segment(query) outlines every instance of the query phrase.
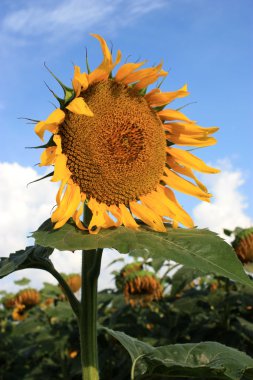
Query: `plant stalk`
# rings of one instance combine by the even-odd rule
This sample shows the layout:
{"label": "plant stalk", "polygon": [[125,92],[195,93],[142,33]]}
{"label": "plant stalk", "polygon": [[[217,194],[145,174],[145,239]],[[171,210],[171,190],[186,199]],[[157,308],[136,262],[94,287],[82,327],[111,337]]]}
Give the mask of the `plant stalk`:
{"label": "plant stalk", "polygon": [[98,358],[97,339],[97,285],[101,262],[102,250],[90,250],[82,252],[82,292],[80,310],[79,326],[81,350],[81,356],[83,380],[99,380]]}

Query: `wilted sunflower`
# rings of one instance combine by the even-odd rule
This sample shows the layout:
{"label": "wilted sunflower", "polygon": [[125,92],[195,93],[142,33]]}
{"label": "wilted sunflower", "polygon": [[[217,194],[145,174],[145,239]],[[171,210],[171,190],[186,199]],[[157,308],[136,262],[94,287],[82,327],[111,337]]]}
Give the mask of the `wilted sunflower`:
{"label": "wilted sunflower", "polygon": [[241,261],[243,264],[252,263],[253,261],[253,227],[250,228],[244,229],[243,229],[237,234],[232,244],[236,252],[238,257]]}
{"label": "wilted sunflower", "polygon": [[123,292],[126,303],[128,303],[132,306],[136,306],[139,305],[144,307],[151,303],[152,301],[161,299],[163,292],[163,286],[153,273],[145,270],[141,270],[132,273],[128,275],[125,279]]}
{"label": "wilted sunflower", "polygon": [[[169,222],[176,226],[180,223],[187,227],[193,227],[193,220],[183,209],[176,199],[172,189],[194,196],[208,202],[211,196],[204,185],[195,177],[194,170],[206,173],[215,173],[219,171],[212,168],[188,151],[173,147],[173,145],[202,147],[215,144],[216,140],[209,136],[217,131],[216,127],[204,128],[199,126],[178,110],[165,107],[174,100],[188,95],[187,85],[174,92],[162,92],[159,85],[148,92],[147,87],[167,75],[161,64],[148,68],[141,68],[146,62],[124,63],[113,77],[112,71],[122,58],[118,50],[115,62],[104,39],[96,34],[92,35],[99,40],[103,54],[103,62],[91,73],[87,65],[88,73],[82,72],[79,66],[74,66],[73,89],[67,88],[57,79],[64,89],[65,99],[59,99],[60,107],[53,111],[47,119],[36,124],[35,131],[43,141],[45,131],[50,131],[52,135],[41,156],[40,166],[54,165],[53,182],[60,182],[60,186],[56,199],[57,207],[53,213],[51,219],[56,229],[61,227],[72,217],[79,229],[87,229],[92,233],[97,233],[102,228],[124,225],[137,230],[138,225],[134,217],[138,218],[155,230],[162,232],[166,230],[163,222]],[[87,227],[80,220],[85,203],[92,212],[92,219]],[[184,178],[186,176],[193,180],[195,184]]]}

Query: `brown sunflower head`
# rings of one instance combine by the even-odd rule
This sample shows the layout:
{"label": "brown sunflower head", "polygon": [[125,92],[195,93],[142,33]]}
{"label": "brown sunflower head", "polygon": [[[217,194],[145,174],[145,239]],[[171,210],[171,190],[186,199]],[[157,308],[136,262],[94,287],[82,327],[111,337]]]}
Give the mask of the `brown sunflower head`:
{"label": "brown sunflower head", "polygon": [[253,227],[245,229],[244,229],[239,232],[232,243],[232,245],[235,250],[238,257],[241,261],[243,264],[252,263],[253,261]]}
{"label": "brown sunflower head", "polygon": [[[121,54],[119,50],[114,61],[105,40],[97,34],[92,35],[99,40],[103,54],[103,61],[95,70],[82,73],[79,66],[74,66],[73,89],[63,86],[65,98],[59,99],[60,107],[53,111],[47,119],[36,124],[35,131],[42,140],[46,131],[53,133],[41,156],[40,166],[54,165],[52,182],[60,182],[60,187],[56,198],[57,206],[51,218],[55,228],[61,228],[71,217],[80,229],[88,229],[90,233],[97,233],[102,228],[117,227],[123,225],[129,228],[138,229],[140,225],[138,219],[156,231],[166,232],[165,223],[169,223],[176,228],[179,223],[187,227],[194,227],[193,221],[177,201],[173,190],[179,191],[209,202],[211,196],[204,185],[196,178],[193,170],[208,173],[218,173],[217,169],[212,168],[188,151],[174,147],[174,145],[203,147],[215,144],[216,140],[209,136],[218,131],[216,127],[203,128],[179,111],[170,107],[166,108],[170,103],[189,94],[186,85],[176,91],[162,92],[160,88],[162,79],[167,75],[161,64],[151,67],[143,68],[146,62],[124,63],[114,75],[113,70],[121,61]],[[92,217],[86,224],[81,219],[84,206],[90,209]],[[148,86],[156,83],[155,87],[148,91]]]}
{"label": "brown sunflower head", "polygon": [[152,301],[161,299],[163,292],[163,286],[153,273],[145,270],[142,270],[137,272],[129,274],[125,279],[124,286],[124,296],[126,303],[128,303],[132,306],[136,306],[138,305],[144,307],[149,305]]}
{"label": "brown sunflower head", "polygon": [[27,289],[22,290],[17,294],[16,299],[16,303],[20,305],[25,305],[26,308],[32,307],[40,303],[40,293],[35,289],[29,288]]}

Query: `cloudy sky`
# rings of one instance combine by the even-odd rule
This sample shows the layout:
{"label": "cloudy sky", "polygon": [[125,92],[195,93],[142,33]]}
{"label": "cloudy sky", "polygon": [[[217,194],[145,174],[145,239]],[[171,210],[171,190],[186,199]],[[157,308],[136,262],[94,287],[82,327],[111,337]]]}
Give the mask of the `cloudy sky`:
{"label": "cloudy sky", "polygon": [[[115,50],[121,49],[124,61],[128,56],[132,60],[147,59],[151,65],[158,63],[163,59],[165,68],[170,71],[162,90],[173,92],[187,82],[190,93],[189,97],[178,102],[177,106],[192,102],[184,111],[191,118],[203,126],[219,126],[220,130],[216,135],[218,142],[216,146],[200,149],[196,153],[207,162],[221,169],[221,174],[201,176],[214,196],[211,204],[200,203],[188,197],[178,196],[185,208],[194,218],[196,225],[209,228],[221,233],[223,228],[245,227],[253,224],[253,161],[252,157],[253,125],[252,89],[253,85],[252,63],[253,55],[253,0],[137,0],[111,0],[57,0],[53,2],[48,0],[0,0],[0,54],[1,58],[0,95],[0,118],[1,138],[0,161],[0,257],[27,246],[29,232],[34,230],[49,216],[54,203],[56,185],[46,181],[31,185],[27,189],[26,184],[45,172],[34,166],[39,160],[39,151],[23,149],[27,146],[38,145],[38,140],[33,131],[33,127],[20,118],[27,117],[42,120],[53,110],[53,99],[43,81],[60,94],[60,90],[44,66],[44,61],[64,83],[70,84],[73,71],[73,63],[85,68],[85,49],[87,48],[91,67],[96,67],[102,58],[98,43],[88,33],[100,33]],[[60,271],[71,272],[80,270],[80,254],[54,252],[53,259],[56,266]],[[43,280],[50,280],[50,276],[41,271],[23,272],[0,281],[0,288],[11,290],[13,277],[33,276],[33,286],[39,286]],[[109,271],[104,268],[117,255],[109,250],[104,256],[100,287],[111,285]]]}

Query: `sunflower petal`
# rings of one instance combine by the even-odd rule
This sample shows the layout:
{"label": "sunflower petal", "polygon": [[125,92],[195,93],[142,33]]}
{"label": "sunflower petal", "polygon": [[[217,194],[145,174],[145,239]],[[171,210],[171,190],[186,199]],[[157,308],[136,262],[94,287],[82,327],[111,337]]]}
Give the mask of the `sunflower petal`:
{"label": "sunflower petal", "polygon": [[192,219],[188,213],[184,210],[177,200],[172,190],[166,187],[159,185],[157,190],[158,190],[160,197],[164,200],[163,196],[164,197],[165,197],[171,210],[174,214],[174,219],[173,217],[174,222],[178,222],[184,225],[185,227],[192,228],[194,227],[194,223]]}
{"label": "sunflower petal", "polygon": [[133,72],[147,62],[145,61],[137,63],[127,63],[121,66],[118,71],[115,77],[115,80],[118,82],[123,80],[124,79]]}
{"label": "sunflower petal", "polygon": [[52,222],[56,223],[54,227],[55,229],[59,228],[66,223],[67,220],[71,217],[72,217],[77,208],[81,201],[80,188],[78,185],[74,184],[70,185],[68,184],[67,188],[64,194],[63,198],[60,203],[56,210],[53,213],[51,217]]}
{"label": "sunflower petal", "polygon": [[122,219],[122,223],[123,223],[125,227],[136,229],[138,229],[139,226],[134,219],[131,214],[128,208],[123,204],[119,204],[119,208],[121,212]]}
{"label": "sunflower petal", "polygon": [[154,67],[150,68],[141,69],[128,75],[123,79],[120,81],[126,84],[130,84],[135,82],[139,82],[142,80],[150,78],[151,83],[157,79],[154,80],[154,75],[156,75],[158,77],[167,75],[167,71],[166,73],[163,69],[162,71],[162,63],[160,63],[160,64]]}
{"label": "sunflower petal", "polygon": [[67,159],[66,155],[62,154],[61,154],[57,156],[55,162],[54,174],[51,180],[52,182],[56,182],[62,180],[66,179],[64,178],[68,178],[71,176],[71,172],[69,170],[66,165],[67,161]]}
{"label": "sunflower petal", "polygon": [[220,129],[217,127],[202,127],[197,125],[197,124],[186,122],[174,122],[172,123],[168,123],[164,124],[164,128],[172,134],[181,135],[179,134],[190,135],[193,137],[198,136],[206,136],[214,133]]}
{"label": "sunflower petal", "polygon": [[80,71],[80,67],[75,65],[74,68],[74,76],[72,82],[73,88],[75,92],[76,97],[78,97],[79,96],[81,91],[86,90],[89,84],[88,79],[88,74],[86,73],[81,73]]}
{"label": "sunflower petal", "polygon": [[130,202],[130,208],[133,214],[137,217],[139,218],[145,223],[151,227],[156,231],[161,232],[166,232],[166,228],[165,228],[163,223],[162,220],[159,215],[158,215],[143,204],[140,204],[134,201]]}
{"label": "sunflower petal", "polygon": [[113,62],[111,53],[106,43],[106,42],[100,35],[96,34],[91,34],[91,35],[99,40],[103,54],[104,57],[102,63],[92,72],[88,75],[89,84],[91,84],[95,82],[95,81],[99,81],[108,79],[110,73],[115,66],[116,65],[120,62],[121,58],[121,52],[119,51],[118,50],[115,62]]}
{"label": "sunflower petal", "polygon": [[145,95],[145,99],[146,99],[150,106],[155,107],[165,105],[171,102],[177,98],[181,98],[186,96],[190,94],[187,90],[187,85],[184,85],[183,87],[178,90],[174,92],[163,92],[158,89],[158,88],[153,90],[149,93]]}
{"label": "sunflower petal", "polygon": [[159,111],[157,114],[162,121],[165,120],[180,120],[189,122],[194,123],[196,122],[192,121],[185,115],[179,111],[174,110],[170,109],[164,109],[166,110]]}
{"label": "sunflower petal", "polygon": [[54,164],[56,157],[56,153],[57,147],[53,146],[54,147],[49,147],[45,149],[41,155],[40,159],[40,163],[39,166],[48,166]]}
{"label": "sunflower petal", "polygon": [[49,116],[45,121],[41,121],[36,124],[35,129],[35,133],[39,136],[42,141],[44,141],[44,135],[45,131],[48,131],[52,133],[56,133],[58,130],[58,126],[63,122],[65,117],[65,113],[61,110],[59,109],[55,109]]}
{"label": "sunflower petal", "polygon": [[191,168],[187,168],[177,163],[172,156],[167,156],[167,163],[174,171],[190,178],[194,180],[196,184],[200,187],[200,189],[207,193],[208,192],[206,186],[200,181],[198,179],[194,174]]}
{"label": "sunflower petal", "polygon": [[214,145],[218,142],[217,141],[215,138],[211,137],[206,137],[208,136],[194,138],[187,135],[168,135],[167,137],[168,141],[169,141],[175,144],[185,146],[195,146],[202,147]]}
{"label": "sunflower petal", "polygon": [[71,101],[67,107],[66,108],[73,113],[83,115],[91,117],[95,115],[93,113],[90,109],[82,97],[78,97]]}
{"label": "sunflower petal", "polygon": [[179,191],[196,197],[202,200],[209,202],[210,200],[211,194],[206,193],[203,191],[198,187],[194,185],[190,182],[179,176],[177,174],[166,168],[163,170],[165,170],[166,176],[162,177],[163,181],[170,187],[174,188],[174,189]]}
{"label": "sunflower petal", "polygon": [[206,165],[204,161],[195,156],[191,153],[187,151],[175,148],[166,148],[167,152],[174,157],[177,162],[189,168],[191,168],[200,172],[212,174],[220,172],[219,170]]}
{"label": "sunflower petal", "polygon": [[72,217],[75,223],[80,230],[87,230],[84,226],[80,219],[80,218],[83,213],[84,207],[84,203],[82,202],[78,210],[75,211]]}

